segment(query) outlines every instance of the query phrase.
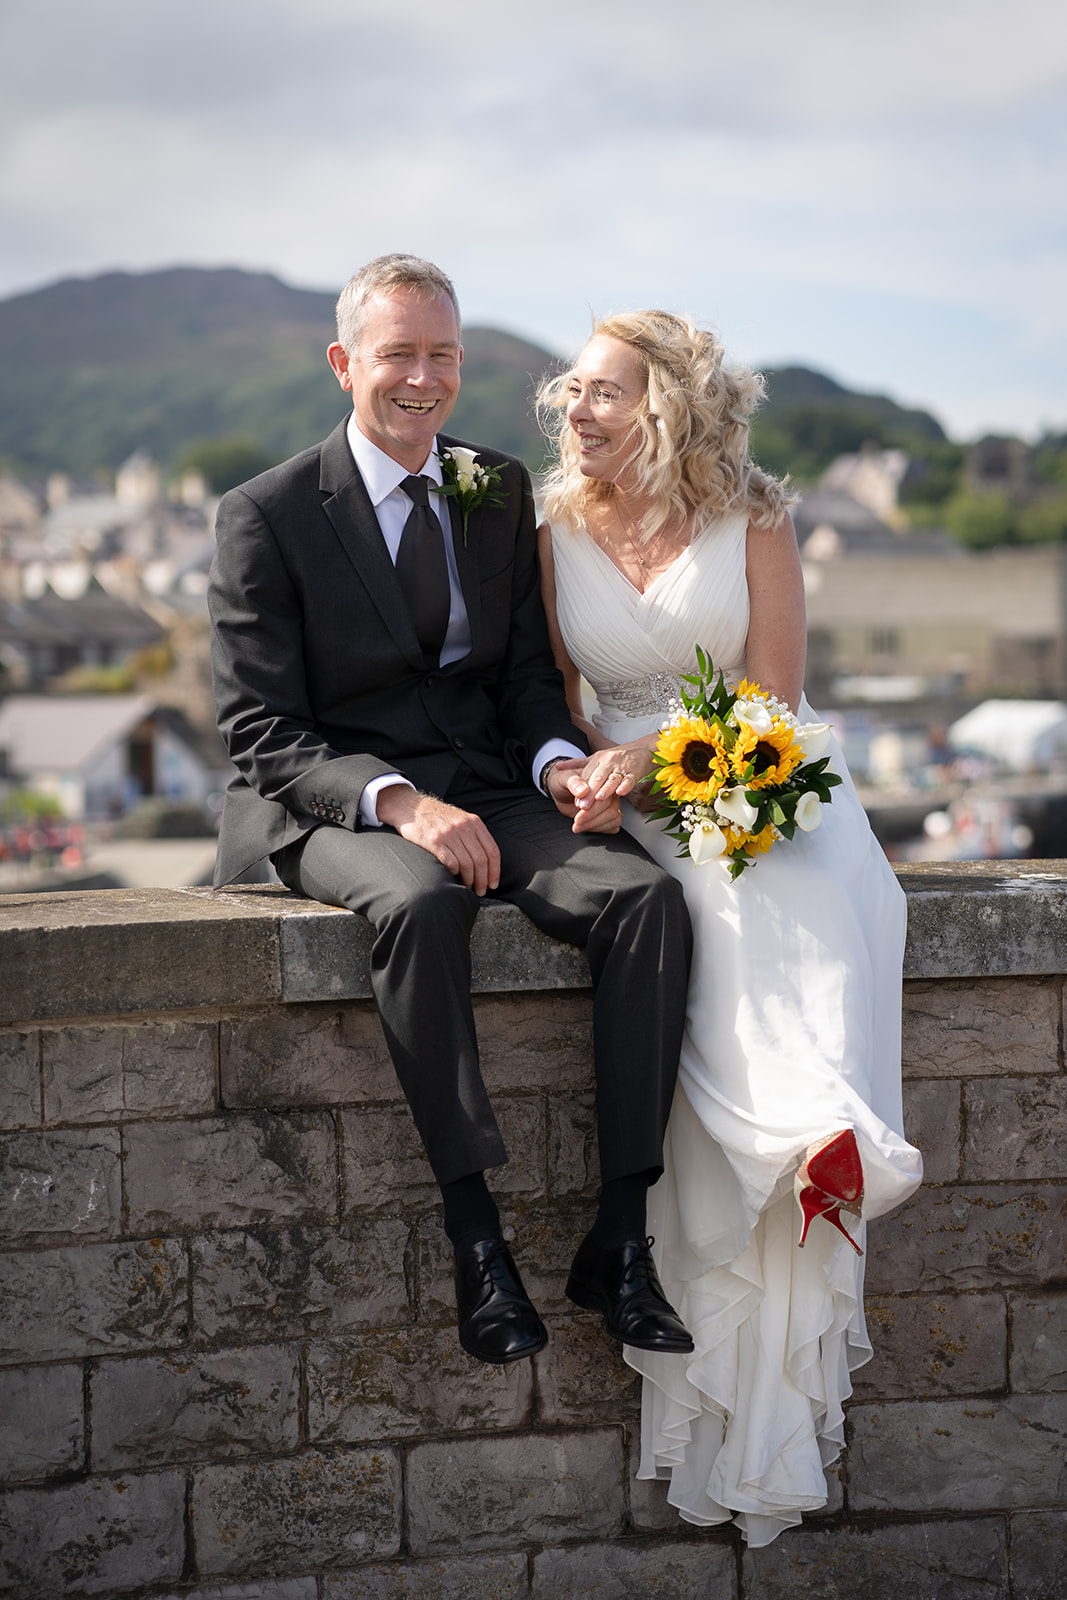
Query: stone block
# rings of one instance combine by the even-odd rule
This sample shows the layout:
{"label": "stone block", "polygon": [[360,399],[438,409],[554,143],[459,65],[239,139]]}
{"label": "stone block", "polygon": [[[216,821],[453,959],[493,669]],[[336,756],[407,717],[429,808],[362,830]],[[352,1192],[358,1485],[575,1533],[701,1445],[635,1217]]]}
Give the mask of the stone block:
{"label": "stone block", "polygon": [[1028,1073],[1055,1073],[1059,1071],[1060,980],[1019,977],[905,983],[903,994],[903,1059],[905,1076],[966,1078]]}
{"label": "stone block", "polygon": [[1012,1391],[1024,1393],[1067,1391],[1067,1294],[1039,1296],[1013,1296],[1011,1300],[1011,1351],[1010,1370]]}
{"label": "stone block", "polygon": [[404,1263],[409,1228],[402,1221],[386,1218],[338,1229],[300,1228],[217,1234],[193,1240],[193,1314],[197,1342],[241,1342],[335,1334],[358,1328],[393,1326],[411,1319]]}
{"label": "stone block", "polygon": [[904,964],[905,978],[944,979],[976,978],[984,983],[990,976],[1042,976],[1061,973],[1067,933],[1067,898],[1064,894],[1062,862],[1029,862],[1004,861],[914,864],[898,869],[898,879],[908,895],[908,932]]}
{"label": "stone block", "polygon": [[595,1107],[595,1091],[591,1089],[583,1093],[551,1095],[548,1107],[548,1147],[549,1191],[553,1196],[580,1194],[594,1200],[599,1188],[600,1176]]}
{"label": "stone block", "polygon": [[83,1370],[79,1364],[0,1371],[0,1482],[7,1484],[38,1481],[81,1468],[84,1456]]}
{"label": "stone block", "polygon": [[364,916],[290,896],[280,918],[281,998],[288,1003],[370,998],[369,970],[374,937],[372,926]]}
{"label": "stone block", "polygon": [[1010,1519],[1012,1594],[1015,1600],[1062,1600],[1067,1590],[1067,1514],[1060,1512],[1015,1513]]}
{"label": "stone block", "polygon": [[1063,1270],[1063,1241],[1067,1219],[1067,1186],[1022,1184],[920,1189],[898,1212],[871,1225],[867,1263],[867,1289],[871,1294],[958,1290],[1036,1285],[1061,1278]]}
{"label": "stone block", "polygon": [[0,1000],[0,1021],[23,1022],[71,1017],[106,1017],[276,1000],[280,995],[278,936],[275,916],[248,901],[236,904],[228,897],[166,889],[117,889],[4,896],[0,912],[4,985]]}
{"label": "stone block", "polygon": [[413,1554],[498,1549],[525,1542],[554,1543],[570,1539],[612,1537],[620,1531],[625,1511],[621,1435],[618,1429],[548,1435],[527,1434],[419,1444],[410,1449],[407,1465],[407,1510],[409,1543]]}
{"label": "stone block", "polygon": [[634,1527],[639,1531],[679,1530],[683,1525],[677,1511],[668,1503],[669,1481],[665,1479],[642,1479],[637,1476],[640,1467],[641,1449],[641,1425],[634,1421],[627,1423],[624,1431],[627,1462],[630,1515]]}
{"label": "stone block", "polygon": [[131,1232],[154,1232],[243,1227],[298,1221],[313,1223],[337,1219],[336,1137],[332,1120],[324,1113],[294,1113],[283,1116],[264,1114],[210,1118],[192,1122],[137,1123],[126,1127],[124,1168]]}
{"label": "stone block", "polygon": [[15,1490],[0,1499],[0,1592],[25,1600],[72,1595],[113,1595],[144,1586],[173,1582],[181,1578],[185,1557],[185,1475],[179,1471],[158,1474],[101,1479],[49,1489]]}
{"label": "stone block", "polygon": [[530,1416],[533,1394],[533,1370],[529,1360],[492,1368],[475,1360],[464,1353],[453,1330],[372,1332],[357,1339],[311,1343],[307,1357],[308,1436],[316,1444],[351,1443],[468,1431],[488,1432],[520,1426]]}
{"label": "stone block", "polygon": [[818,1511],[805,1513],[805,1520],[817,1522],[827,1518],[839,1516],[844,1508],[845,1456],[841,1455],[837,1460],[827,1467],[825,1472],[827,1497],[826,1504]]}
{"label": "stone block", "polygon": [[1051,1179],[1067,1177],[1067,1077],[1061,1076],[1031,1080],[999,1079],[978,1080],[965,1086],[966,1128],[962,1173],[965,1179]]}
{"label": "stone block", "polygon": [[951,1182],[959,1177],[960,1163],[961,1086],[960,1082],[929,1080],[904,1082],[904,1121],[906,1135],[922,1152],[925,1181],[929,1183]]}
{"label": "stone block", "polygon": [[223,1104],[238,1109],[266,1106],[318,1106],[376,1101],[404,1101],[372,1001],[344,1004],[307,1004],[275,1007],[223,1020],[220,1026],[220,1079]]}
{"label": "stone block", "polygon": [[49,1244],[66,1235],[88,1240],[116,1238],[121,1230],[121,1185],[119,1132],[113,1128],[66,1130],[12,1133],[0,1136],[0,1240],[10,1244]]}
{"label": "stone block", "polygon": [[322,1600],[525,1600],[529,1594],[526,1556],[522,1554],[494,1554],[469,1558],[460,1556],[438,1560],[405,1561],[381,1565],[370,1565],[348,1574],[325,1575]]}
{"label": "stone block", "polygon": [[637,1414],[640,1404],[640,1378],[624,1361],[621,1346],[605,1337],[601,1319],[584,1316],[553,1319],[548,1347],[536,1359],[539,1399],[539,1421],[549,1424],[593,1425],[599,1423],[616,1423]]}
{"label": "stone block", "polygon": [[38,1035],[34,1031],[24,1032],[0,1032],[0,1129],[11,1130],[39,1126],[42,1116]]}
{"label": "stone block", "polygon": [[[554,1316],[561,1312],[574,1313],[574,1307],[564,1294],[564,1287],[573,1255],[593,1217],[590,1209],[577,1214],[561,1208],[545,1209],[516,1204],[500,1211],[505,1238],[509,1241],[526,1290],[542,1315]],[[453,1254],[437,1214],[420,1218],[415,1237],[420,1321],[454,1321]]]}
{"label": "stone block", "polygon": [[440,1202],[440,1194],[407,1104],[363,1108],[340,1112],[343,1183],[343,1214],[351,1218],[387,1205],[397,1208],[413,1205],[430,1206]]}
{"label": "stone block", "polygon": [[[407,1104],[365,1108],[341,1112],[345,1213],[350,1216],[385,1206],[437,1205],[441,1197]],[[494,1109],[509,1159],[491,1171],[488,1183],[496,1195],[513,1194],[520,1198],[544,1198],[546,1186],[545,1113],[541,1096],[503,1095],[494,1099]]]}
{"label": "stone block", "polygon": [[1004,1390],[1007,1383],[1007,1307],[1003,1295],[992,1293],[913,1297],[867,1296],[865,1306],[868,1329],[875,1352],[873,1360],[853,1375],[854,1394],[859,1398],[898,1399],[992,1393]]}
{"label": "stone block", "polygon": [[[295,1001],[370,996],[368,962],[374,934],[364,918],[275,892],[269,903],[278,919],[283,999]],[[591,978],[583,952],[537,931],[515,907],[499,902],[482,902],[471,938],[472,986],[473,992],[588,987]]]}
{"label": "stone block", "polygon": [[93,1430],[91,1455],[93,1471],[111,1471],[295,1449],[299,1441],[299,1357],[298,1346],[262,1346],[198,1355],[177,1351],[166,1356],[101,1361],[90,1377]]}
{"label": "stone block", "polygon": [[395,1451],[386,1450],[308,1451],[283,1459],[201,1467],[193,1472],[192,1521],[200,1576],[247,1578],[262,1569],[274,1576],[297,1575],[326,1566],[336,1567],[397,1553],[400,1542],[401,1510],[400,1466]]}
{"label": "stone block", "polygon": [[697,1542],[679,1543],[622,1542],[540,1550],[534,1557],[533,1600],[631,1600],[639,1595],[644,1600],[734,1600],[738,1594],[736,1564],[732,1541],[719,1542],[713,1534]]}
{"label": "stone block", "polygon": [[189,1275],[184,1247],[177,1240],[155,1239],[115,1245],[93,1245],[0,1256],[0,1362],[9,1363],[63,1360],[102,1353],[177,1346],[188,1340]]}
{"label": "stone block", "polygon": [[212,1023],[164,1020],[126,1026],[92,1026],[42,1030],[41,1043],[45,1121],[71,1123],[124,1119],[133,1116],[176,1116],[209,1113],[216,1109],[215,1078],[216,1026]]}
{"label": "stone block", "polygon": [[474,1008],[483,1076],[491,1093],[501,1089],[558,1088],[582,1092],[594,1087],[592,1043],[592,1001],[590,993],[564,994],[532,993],[522,988],[512,996],[475,997]]}
{"label": "stone block", "polygon": [[742,1590],[745,1600],[889,1600],[1004,1600],[1008,1593],[1006,1535],[1003,1518],[938,1521],[927,1517],[920,1521],[867,1528],[791,1529],[769,1546],[743,1551]]}
{"label": "stone block", "polygon": [[493,1105],[508,1156],[508,1160],[490,1171],[489,1182],[494,1194],[512,1197],[518,1203],[545,1199],[547,1191],[546,1113],[544,1096],[512,1094],[494,1097]]}
{"label": "stone block", "polygon": [[267,1579],[245,1583],[184,1589],[179,1593],[174,1592],[159,1596],[157,1600],[318,1600],[318,1581],[313,1575],[299,1578],[281,1579]]}
{"label": "stone block", "polygon": [[852,1436],[848,1465],[850,1510],[883,1512],[990,1511],[1018,1508],[1062,1508],[1067,1506],[1067,1395],[1012,1396],[991,1400],[902,1402],[853,1406],[850,1413]]}
{"label": "stone block", "polygon": [[125,1109],[122,1059],[124,1027],[102,1025],[43,1030],[41,1038],[42,1074],[44,1085],[45,1120],[51,1123],[88,1122],[119,1119]]}
{"label": "stone block", "polygon": [[588,987],[591,981],[588,964],[584,952],[572,945],[552,938],[529,923],[517,908],[499,901],[482,900],[471,938],[471,992],[545,991]]}

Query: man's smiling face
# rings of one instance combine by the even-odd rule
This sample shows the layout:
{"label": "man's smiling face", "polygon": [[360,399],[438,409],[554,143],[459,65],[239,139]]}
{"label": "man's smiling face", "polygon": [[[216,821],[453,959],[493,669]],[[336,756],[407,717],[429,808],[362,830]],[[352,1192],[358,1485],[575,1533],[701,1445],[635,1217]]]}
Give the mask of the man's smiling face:
{"label": "man's smiling face", "polygon": [[389,293],[372,296],[364,307],[359,347],[349,355],[337,342],[329,347],[328,357],[342,387],[352,393],[356,423],[366,437],[413,474],[422,470],[436,434],[443,426],[459,394],[462,353],[457,315],[447,296],[430,297],[417,288],[401,288]]}

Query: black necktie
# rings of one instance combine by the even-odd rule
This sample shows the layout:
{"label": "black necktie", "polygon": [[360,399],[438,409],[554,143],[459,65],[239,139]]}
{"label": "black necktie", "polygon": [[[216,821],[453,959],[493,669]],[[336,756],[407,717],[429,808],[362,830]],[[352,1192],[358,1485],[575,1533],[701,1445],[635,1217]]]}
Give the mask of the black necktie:
{"label": "black necktie", "polygon": [[418,640],[428,660],[436,667],[446,635],[451,605],[448,572],[441,524],[429,505],[428,490],[435,486],[427,476],[407,476],[399,486],[414,503],[403,529],[396,560],[396,571],[410,611]]}

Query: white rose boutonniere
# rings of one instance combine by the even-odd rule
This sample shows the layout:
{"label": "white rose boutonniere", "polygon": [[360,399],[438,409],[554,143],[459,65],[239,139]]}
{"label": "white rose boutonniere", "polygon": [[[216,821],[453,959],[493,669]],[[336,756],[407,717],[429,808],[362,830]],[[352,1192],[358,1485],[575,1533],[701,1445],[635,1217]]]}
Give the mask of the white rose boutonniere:
{"label": "white rose boutonniere", "polygon": [[457,446],[443,448],[438,455],[442,470],[443,481],[440,493],[454,497],[461,514],[463,538],[466,545],[469,513],[484,504],[498,506],[504,503],[500,488],[501,468],[487,468],[478,463],[476,451]]}

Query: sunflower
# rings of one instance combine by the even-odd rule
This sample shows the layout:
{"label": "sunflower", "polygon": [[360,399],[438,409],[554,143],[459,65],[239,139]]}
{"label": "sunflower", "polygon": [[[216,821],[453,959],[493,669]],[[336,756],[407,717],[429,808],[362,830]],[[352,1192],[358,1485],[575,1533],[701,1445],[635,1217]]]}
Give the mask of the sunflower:
{"label": "sunflower", "polygon": [[[770,732],[759,734],[743,725],[730,756],[731,766],[737,779],[746,783],[746,788],[756,790],[783,784],[804,759],[803,752],[794,742],[794,732],[791,727],[776,721]],[[751,776],[744,776],[751,765]]]}
{"label": "sunflower", "polygon": [[751,835],[746,844],[746,849],[755,854],[760,854],[769,851],[775,843],[778,836],[777,831],[773,825],[769,824],[758,833]]}
{"label": "sunflower", "polygon": [[702,719],[691,715],[663,729],[655,752],[660,759],[657,775],[658,786],[677,804],[713,798],[729,777],[729,762],[720,728]]}
{"label": "sunflower", "polygon": [[730,826],[723,830],[727,838],[728,851],[742,850],[752,854],[762,854],[770,850],[776,841],[777,833],[773,825],[769,824],[757,833],[751,833],[741,828]]}

